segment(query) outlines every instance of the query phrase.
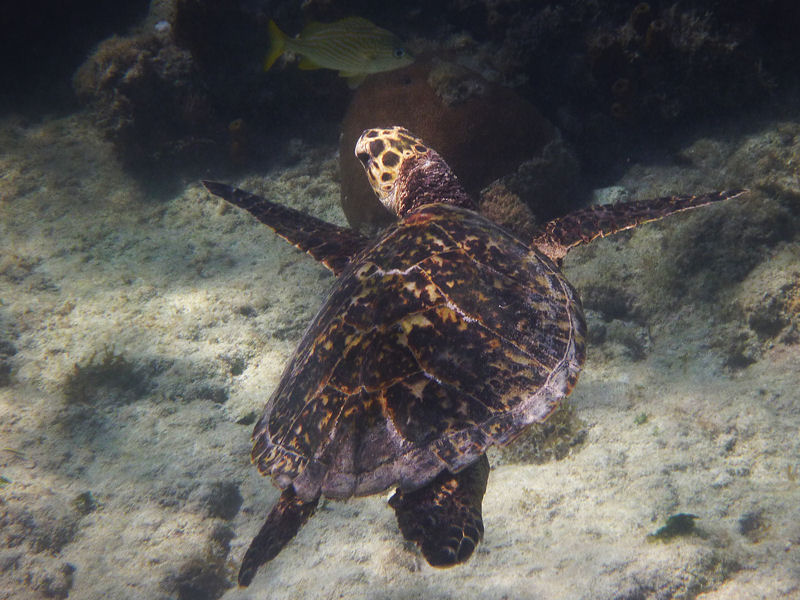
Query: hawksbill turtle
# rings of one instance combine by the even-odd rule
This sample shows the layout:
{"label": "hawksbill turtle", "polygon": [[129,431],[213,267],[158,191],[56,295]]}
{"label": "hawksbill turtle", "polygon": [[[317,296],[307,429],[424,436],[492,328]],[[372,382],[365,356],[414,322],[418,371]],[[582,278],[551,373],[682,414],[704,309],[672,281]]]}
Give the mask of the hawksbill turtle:
{"label": "hawksbill turtle", "polygon": [[378,198],[398,219],[373,239],[221,183],[203,181],[208,191],[245,210],[339,276],[292,356],[253,433],[252,460],[283,492],[245,554],[238,577],[239,585],[248,586],[259,567],[275,557],[313,513],[321,495],[338,500],[397,488],[390,500],[404,538],[416,543],[431,566],[448,566],[467,561],[484,534],[481,509],[489,472],[486,448],[508,443],[532,423],[542,423],[572,390],[584,362],[586,325],[579,297],[558,267],[569,249],[595,239],[679,212],[735,197],[744,190],[669,197],[582,209],[549,222],[527,243],[476,212],[476,206],[440,155],[400,126],[365,130],[354,149]]}

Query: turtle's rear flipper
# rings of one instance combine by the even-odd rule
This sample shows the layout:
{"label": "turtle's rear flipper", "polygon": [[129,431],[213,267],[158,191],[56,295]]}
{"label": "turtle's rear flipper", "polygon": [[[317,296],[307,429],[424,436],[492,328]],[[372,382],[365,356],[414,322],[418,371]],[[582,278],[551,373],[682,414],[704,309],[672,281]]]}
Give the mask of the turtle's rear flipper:
{"label": "turtle's rear flipper", "polygon": [[489,462],[484,453],[477,462],[455,474],[445,471],[429,484],[410,493],[397,490],[388,503],[395,510],[399,526],[405,538],[418,544],[426,560],[434,567],[447,567],[466,561],[471,555],[483,536],[484,529],[482,521],[481,507],[489,472]]}
{"label": "turtle's rear flipper", "polygon": [[274,558],[281,550],[296,534],[300,528],[314,512],[318,502],[318,497],[310,502],[304,502],[296,496],[293,488],[289,487],[284,491],[268,516],[266,521],[257,535],[252,541],[243,559],[238,576],[238,584],[244,587],[249,585],[259,567]]}
{"label": "turtle's rear flipper", "polygon": [[579,210],[548,222],[533,242],[534,246],[552,259],[560,260],[572,247],[649,222],[661,219],[675,213],[700,207],[716,202],[734,198],[748,191],[739,189],[696,195],[674,196],[595,206]]}
{"label": "turtle's rear flipper", "polygon": [[286,206],[274,203],[261,197],[219,182],[202,181],[205,188],[211,193],[238,207],[243,208],[264,224],[274,230],[277,234],[322,263],[337,275],[343,271],[352,257],[364,248],[369,242],[368,238],[353,230],[331,224]]}

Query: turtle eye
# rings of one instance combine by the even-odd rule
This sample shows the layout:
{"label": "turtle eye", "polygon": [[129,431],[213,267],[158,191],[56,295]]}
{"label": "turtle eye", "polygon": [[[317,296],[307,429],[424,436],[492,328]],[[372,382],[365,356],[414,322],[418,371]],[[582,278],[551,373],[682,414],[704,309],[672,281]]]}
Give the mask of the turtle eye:
{"label": "turtle eye", "polygon": [[404,57],[406,53],[404,49],[400,47],[396,47],[393,52],[393,56],[398,59],[402,58]]}

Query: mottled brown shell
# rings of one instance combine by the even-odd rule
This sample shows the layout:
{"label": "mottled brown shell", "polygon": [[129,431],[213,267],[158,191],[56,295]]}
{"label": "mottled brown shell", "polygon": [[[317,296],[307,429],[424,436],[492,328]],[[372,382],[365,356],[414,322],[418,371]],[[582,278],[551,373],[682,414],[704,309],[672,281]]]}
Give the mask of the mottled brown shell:
{"label": "mottled brown shell", "polygon": [[287,366],[280,383],[255,429],[252,457],[262,474],[270,474],[283,489],[293,483],[298,495],[309,501],[321,492],[333,499],[375,493],[394,485],[410,491],[427,483],[446,467],[455,473],[477,460],[490,444],[505,444],[531,423],[543,421],[573,388],[584,359],[585,324],[577,294],[550,259],[472,211],[446,204],[429,204],[405,216],[355,257],[339,278]]}

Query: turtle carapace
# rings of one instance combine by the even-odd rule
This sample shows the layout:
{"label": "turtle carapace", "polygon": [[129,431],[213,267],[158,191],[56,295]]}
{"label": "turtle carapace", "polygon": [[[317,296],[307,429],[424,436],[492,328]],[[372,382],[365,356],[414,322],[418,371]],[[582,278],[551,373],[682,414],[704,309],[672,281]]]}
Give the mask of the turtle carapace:
{"label": "turtle carapace", "polygon": [[397,489],[390,500],[404,538],[417,543],[430,565],[450,566],[467,560],[483,536],[481,506],[489,472],[486,448],[507,443],[532,423],[542,423],[574,387],[584,361],[586,326],[578,294],[560,272],[560,259],[576,245],[678,212],[737,196],[741,191],[671,197],[584,209],[547,223],[533,239],[524,241],[481,215],[443,159],[403,127],[366,130],[354,149],[377,196],[398,219],[374,239],[219,183],[203,182],[209,191],[246,210],[339,276],[296,349],[254,429],[252,459],[262,474],[270,476],[283,493],[245,554],[239,575],[239,585],[249,585],[259,566],[274,558],[313,513],[320,496],[341,499]]}

